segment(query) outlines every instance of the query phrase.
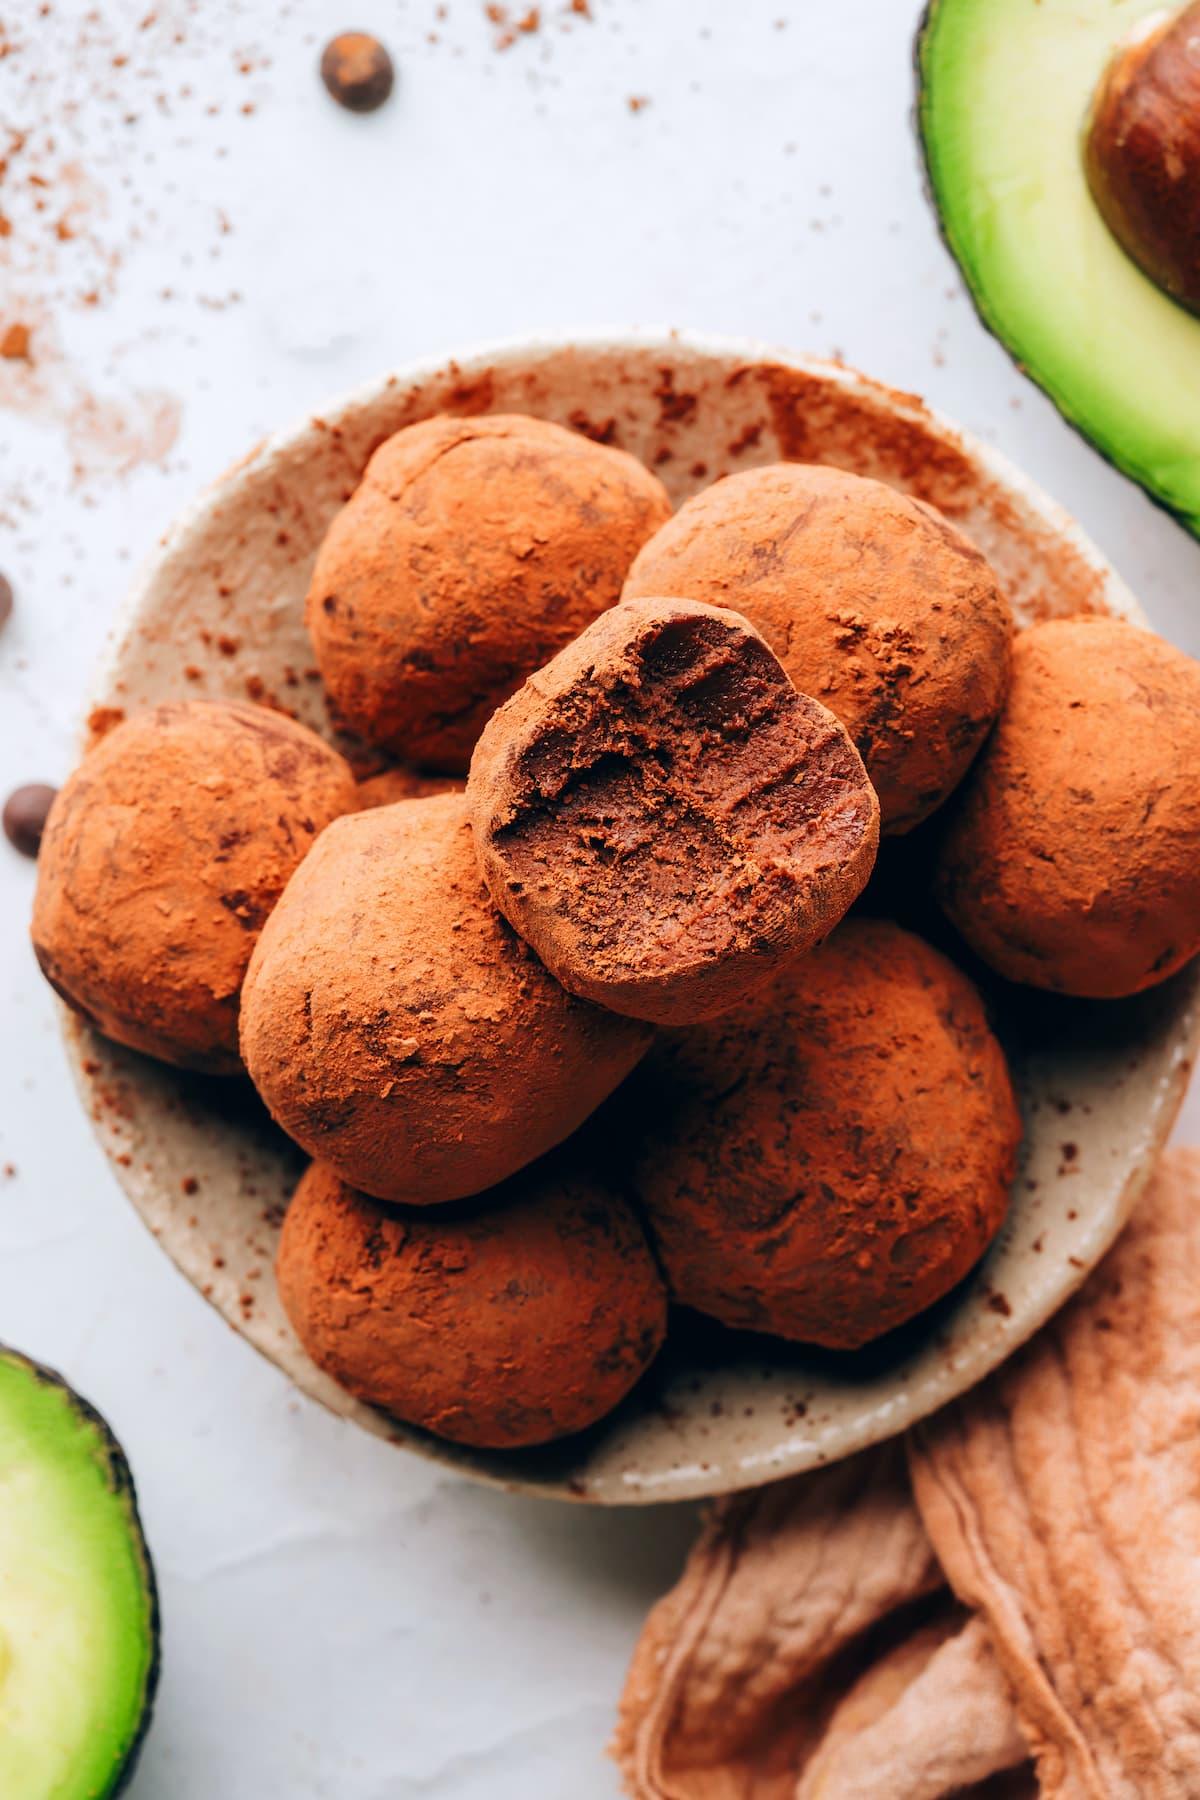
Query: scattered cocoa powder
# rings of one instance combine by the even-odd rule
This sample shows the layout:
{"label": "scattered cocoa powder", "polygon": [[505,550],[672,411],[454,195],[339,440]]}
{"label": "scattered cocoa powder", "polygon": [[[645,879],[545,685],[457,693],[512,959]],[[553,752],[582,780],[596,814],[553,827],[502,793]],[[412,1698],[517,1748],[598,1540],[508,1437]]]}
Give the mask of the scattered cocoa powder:
{"label": "scattered cocoa powder", "polygon": [[6,360],[32,362],[31,342],[32,334],[30,326],[20,322],[14,322],[7,327],[0,336],[0,356]]}
{"label": "scattered cocoa powder", "polygon": [[664,1289],[641,1226],[627,1200],[561,1152],[465,1207],[425,1216],[388,1209],[349,1188],[325,1165],[314,1164],[303,1178],[284,1221],[276,1265],[280,1296],[301,1341],[313,1360],[359,1398],[456,1442],[498,1448],[534,1445],[580,1430],[612,1410],[651,1363],[665,1335],[666,1307]]}
{"label": "scattered cocoa powder", "polygon": [[602,420],[593,420],[582,408],[575,408],[569,413],[567,421],[571,428],[594,442],[608,445],[615,444],[618,440],[618,424],[615,417],[610,416]]}
{"label": "scattered cocoa powder", "polygon": [[[961,441],[936,420],[919,397],[855,376],[853,386],[832,381],[826,375],[780,365],[755,363],[733,370],[725,383],[731,390],[751,381],[766,401],[782,458],[830,465],[886,481],[930,504],[971,531],[977,523],[986,528],[993,555],[1005,559],[1000,572],[1006,581],[1021,580],[1023,621],[1106,609],[1105,575],[1053,526],[1033,524],[1000,482],[988,476]],[[1044,581],[1036,588],[1030,581],[1030,569],[1044,570]]]}
{"label": "scattered cocoa powder", "polygon": [[[272,58],[252,36],[260,27],[242,7],[189,2],[139,19],[120,8],[33,5],[8,9],[0,41],[4,88],[3,122],[0,126],[0,283],[5,313],[31,327],[36,365],[0,358],[0,407],[57,428],[63,444],[63,475],[76,488],[122,476],[133,463],[162,460],[167,418],[180,414],[177,396],[144,385],[145,366],[165,343],[187,349],[196,308],[235,305],[239,297],[220,276],[229,234],[237,229],[237,183],[221,177],[220,162],[236,149],[233,135],[251,128],[271,90],[263,80]],[[112,337],[102,317],[132,268],[141,279],[143,246],[151,243],[172,263],[170,286],[142,296],[136,330]],[[61,491],[15,465],[0,485],[0,519],[54,506]],[[92,353],[83,362],[72,345],[72,316],[88,312]],[[212,174],[192,182],[175,180],[178,157],[161,153],[169,146]]]}
{"label": "scattered cocoa powder", "polygon": [[126,713],[124,708],[112,706],[96,706],[90,710],[87,720],[87,728],[89,736],[89,747],[93,747],[112,730],[126,719]]}
{"label": "scattered cocoa powder", "polygon": [[484,17],[495,29],[493,48],[499,51],[507,50],[513,46],[521,35],[532,35],[540,30],[542,23],[541,9],[537,6],[517,7],[496,3],[492,0],[483,6]]}
{"label": "scattered cocoa powder", "polygon": [[[863,393],[818,375],[780,365],[754,364],[749,372],[766,397],[782,457],[790,461],[841,464],[844,459],[867,472],[873,463],[885,463],[892,478],[951,518],[973,502],[980,486],[978,468],[968,452],[941,433],[931,429],[931,419],[919,397],[879,386]],[[736,382],[744,372],[736,372],[729,380]]]}

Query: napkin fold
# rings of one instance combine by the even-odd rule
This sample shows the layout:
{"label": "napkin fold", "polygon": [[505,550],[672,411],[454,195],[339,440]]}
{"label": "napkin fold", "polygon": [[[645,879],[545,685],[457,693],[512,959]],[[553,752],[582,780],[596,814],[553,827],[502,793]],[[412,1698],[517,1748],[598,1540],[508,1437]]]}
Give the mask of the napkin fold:
{"label": "napkin fold", "polygon": [[1195,1800],[1200,1794],[1200,1150],[1176,1150],[1164,1156],[1128,1229],[1072,1302],[988,1381],[907,1435],[828,1469],[717,1503],[677,1585],[651,1612],[630,1667],[614,1747],[629,1793],[639,1800],[1023,1800]]}

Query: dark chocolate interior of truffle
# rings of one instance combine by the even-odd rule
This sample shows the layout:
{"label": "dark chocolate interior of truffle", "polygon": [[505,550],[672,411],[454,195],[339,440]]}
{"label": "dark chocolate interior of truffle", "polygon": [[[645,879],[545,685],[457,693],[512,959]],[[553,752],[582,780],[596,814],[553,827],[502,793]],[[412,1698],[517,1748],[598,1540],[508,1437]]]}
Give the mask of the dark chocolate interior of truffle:
{"label": "dark chocolate interior of truffle", "polygon": [[741,628],[709,616],[667,619],[606,665],[599,664],[553,705],[543,730],[519,760],[507,822],[493,833],[513,890],[557,887],[595,956],[618,963],[670,967],[774,942],[793,906],[810,905],[814,877],[854,852],[867,828],[872,804],[860,764],[829,714],[796,692],[767,646]]}

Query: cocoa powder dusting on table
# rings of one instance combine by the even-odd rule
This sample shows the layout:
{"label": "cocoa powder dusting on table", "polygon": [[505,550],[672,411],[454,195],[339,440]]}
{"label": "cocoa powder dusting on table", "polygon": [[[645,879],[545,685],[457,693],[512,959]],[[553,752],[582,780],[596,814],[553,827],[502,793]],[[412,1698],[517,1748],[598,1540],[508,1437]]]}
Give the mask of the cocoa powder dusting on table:
{"label": "cocoa powder dusting on table", "polygon": [[536,6],[525,8],[493,3],[484,5],[484,13],[487,20],[495,28],[496,34],[493,40],[493,48],[499,51],[507,50],[513,46],[521,35],[531,35],[539,31],[542,22],[540,9]]}
{"label": "cocoa powder dusting on table", "polygon": [[0,339],[0,357],[10,361],[32,362],[31,345],[32,330],[26,323],[16,322],[7,327]]}
{"label": "cocoa powder dusting on table", "polygon": [[[226,307],[240,298],[219,276],[234,218],[219,177],[181,195],[160,152],[169,144],[197,155],[201,133],[206,154],[223,160],[270,93],[262,79],[271,59],[243,37],[237,0],[210,7],[190,4],[163,15],[122,20],[119,9],[90,8],[69,16],[49,5],[11,12],[0,38],[0,245],[0,408],[58,427],[66,444],[66,476],[77,485],[166,459],[179,433],[180,407],[175,395],[147,383],[142,370],[162,345],[186,343],[194,307]],[[137,333],[80,361],[71,338],[74,315],[103,315],[125,280],[144,278],[142,247],[151,241],[173,254],[172,286],[146,294]],[[13,471],[0,494],[0,516],[11,517],[52,500]],[[103,358],[103,390],[94,375]],[[231,61],[236,94],[225,77]]]}

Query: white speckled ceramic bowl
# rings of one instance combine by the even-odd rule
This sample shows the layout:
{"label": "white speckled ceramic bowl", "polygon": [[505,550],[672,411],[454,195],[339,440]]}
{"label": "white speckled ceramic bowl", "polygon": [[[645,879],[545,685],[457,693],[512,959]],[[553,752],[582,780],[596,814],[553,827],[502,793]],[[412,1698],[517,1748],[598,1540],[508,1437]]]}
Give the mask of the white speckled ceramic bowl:
{"label": "white speckled ceramic bowl", "polygon": [[[1027,1133],[1009,1221],[980,1270],[932,1314],[867,1352],[840,1357],[683,1326],[646,1382],[615,1416],[582,1437],[538,1453],[484,1454],[440,1443],[355,1402],[309,1362],[283,1315],[272,1276],[279,1222],[303,1160],[268,1121],[248,1087],[184,1075],[119,1049],[67,1019],[68,1050],[82,1094],[121,1184],[169,1256],[235,1328],[311,1396],[372,1431],[471,1476],[545,1495],[607,1504],[674,1500],[738,1489],[839,1458],[903,1428],[976,1382],[1030,1335],[1077,1286],[1119,1231],[1171,1126],[1197,1042],[1200,972],[1194,967],[1151,994],[1125,1003],[1070,1003],[1003,990],[995,998],[1019,1086]],[[678,500],[725,472],[787,457],[824,461],[883,479],[933,501],[969,531],[1000,572],[1022,620],[1091,607],[1139,617],[1133,598],[1069,519],[1012,467],[920,406],[847,370],[747,344],[665,336],[518,345],[395,374],[262,445],[202,495],[161,546],[135,589],[94,694],[96,707],[128,709],[182,693],[277,699],[319,730],[330,732],[302,623],[302,601],[318,542],[379,442],[400,427],[438,412],[520,411],[553,419],[629,449],[656,469]]]}

